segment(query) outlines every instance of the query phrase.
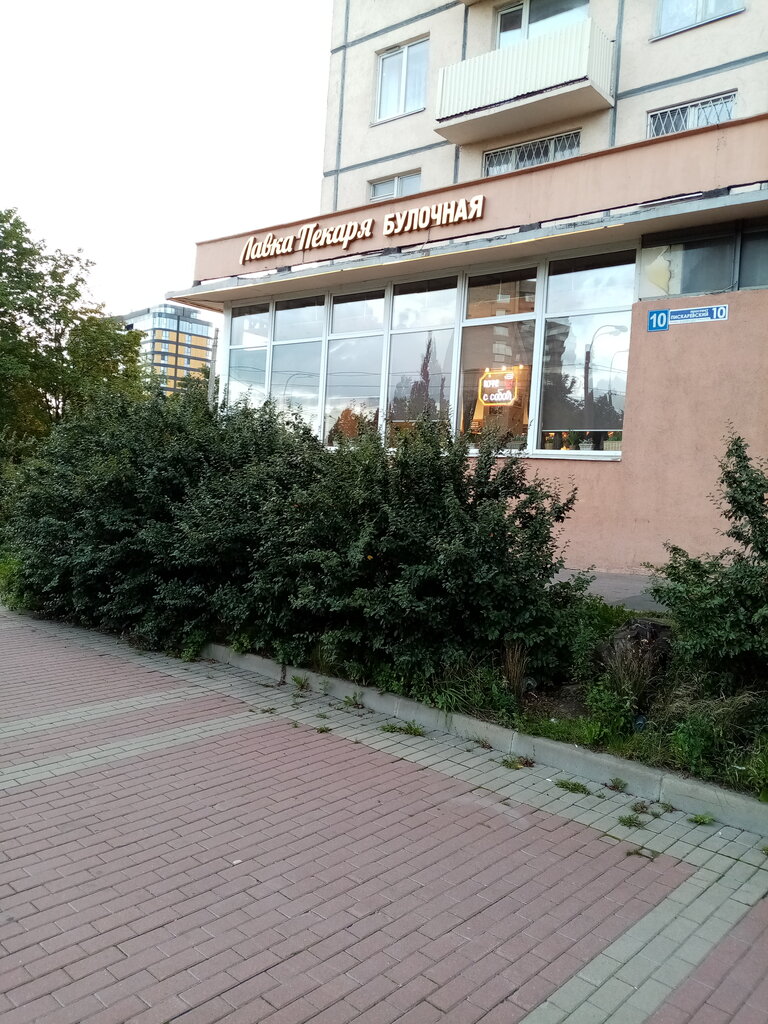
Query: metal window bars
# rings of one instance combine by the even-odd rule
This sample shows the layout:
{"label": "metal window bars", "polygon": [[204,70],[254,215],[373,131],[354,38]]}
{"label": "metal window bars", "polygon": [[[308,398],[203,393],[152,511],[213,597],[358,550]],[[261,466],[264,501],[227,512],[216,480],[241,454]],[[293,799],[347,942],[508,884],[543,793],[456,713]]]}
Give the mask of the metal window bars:
{"label": "metal window bars", "polygon": [[529,142],[486,153],[484,157],[484,176],[494,176],[579,155],[580,149],[580,130]]}
{"label": "metal window bars", "polygon": [[733,118],[735,92],[705,99],[697,102],[664,109],[649,114],[648,129],[648,137],[653,138],[728,121]]}

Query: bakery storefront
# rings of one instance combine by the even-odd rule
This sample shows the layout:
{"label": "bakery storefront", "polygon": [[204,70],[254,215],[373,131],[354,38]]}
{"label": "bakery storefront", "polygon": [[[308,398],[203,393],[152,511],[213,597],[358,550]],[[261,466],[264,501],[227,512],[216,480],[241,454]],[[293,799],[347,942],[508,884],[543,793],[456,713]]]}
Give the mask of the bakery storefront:
{"label": "bakery storefront", "polygon": [[216,368],[230,401],[262,402],[269,394],[279,407],[298,410],[328,444],[357,433],[362,422],[403,432],[422,414],[446,420],[457,433],[474,436],[489,422],[510,433],[509,457],[524,457],[543,475],[577,483],[580,499],[566,530],[569,564],[625,572],[662,558],[665,538],[697,551],[719,547],[717,513],[708,500],[729,421],[761,455],[768,447],[768,118],[757,118],[709,128],[296,223],[199,243],[194,286],[169,297],[226,315]]}

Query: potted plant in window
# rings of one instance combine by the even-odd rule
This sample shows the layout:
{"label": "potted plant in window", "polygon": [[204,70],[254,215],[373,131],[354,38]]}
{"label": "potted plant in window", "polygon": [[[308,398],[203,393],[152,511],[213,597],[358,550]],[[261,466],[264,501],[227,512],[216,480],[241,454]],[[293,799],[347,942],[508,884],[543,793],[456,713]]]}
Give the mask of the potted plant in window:
{"label": "potted plant in window", "polygon": [[586,432],[579,438],[578,445],[580,451],[590,451],[594,450],[594,442],[590,432]]}
{"label": "potted plant in window", "polygon": [[577,431],[571,430],[562,433],[562,450],[577,450],[579,436]]}
{"label": "potted plant in window", "polygon": [[545,450],[553,450],[555,447],[555,436],[554,432],[547,432],[544,437],[544,444],[543,446]]}
{"label": "potted plant in window", "polygon": [[603,443],[603,449],[607,451],[621,451],[622,447],[622,431],[613,430],[615,431],[609,431]]}

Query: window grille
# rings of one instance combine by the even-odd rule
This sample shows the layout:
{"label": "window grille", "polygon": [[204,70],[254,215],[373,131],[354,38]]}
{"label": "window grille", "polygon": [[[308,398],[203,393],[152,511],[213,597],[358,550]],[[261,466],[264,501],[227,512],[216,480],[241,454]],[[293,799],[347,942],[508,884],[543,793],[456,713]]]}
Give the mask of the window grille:
{"label": "window grille", "polygon": [[580,132],[576,131],[543,139],[528,142],[486,153],[484,159],[484,176],[493,176],[524,168],[536,166],[579,155],[580,149]]}
{"label": "window grille", "polygon": [[649,114],[648,129],[648,137],[653,138],[728,121],[733,118],[735,93],[729,93],[692,103],[664,109]]}

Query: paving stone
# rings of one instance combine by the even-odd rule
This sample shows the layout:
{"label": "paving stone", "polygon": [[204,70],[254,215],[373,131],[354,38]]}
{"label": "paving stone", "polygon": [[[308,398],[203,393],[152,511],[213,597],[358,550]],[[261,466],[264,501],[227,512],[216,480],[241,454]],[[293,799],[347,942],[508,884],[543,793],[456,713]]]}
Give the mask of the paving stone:
{"label": "paving stone", "polygon": [[[184,665],[66,625],[32,621],[0,611],[4,659],[0,695],[6,719],[0,722],[0,774],[7,811],[0,825],[0,904],[17,918],[0,924],[0,941],[15,964],[0,987],[2,1024],[78,1024],[133,1020],[141,1024],[254,1024],[348,1024],[434,1024],[559,1024],[566,1022],[641,1024],[655,1012],[681,1012],[692,973],[705,969],[713,1002],[699,1004],[709,1024],[720,1014],[740,1013],[760,998],[768,923],[755,914],[768,887],[762,837],[737,829],[693,829],[680,814],[631,834],[662,854],[654,860],[626,857],[632,846],[608,835],[634,798],[620,793],[601,800],[558,790],[553,781],[569,775],[541,765],[514,774],[498,765],[498,754],[467,747],[468,740],[432,731],[425,738],[381,734],[382,714],[351,715],[319,693],[301,700],[275,680],[226,665]],[[398,699],[388,694],[381,707],[391,713]],[[321,719],[334,731],[317,734]]]}

